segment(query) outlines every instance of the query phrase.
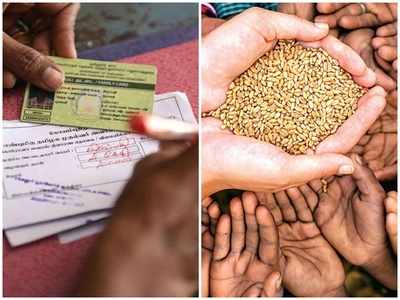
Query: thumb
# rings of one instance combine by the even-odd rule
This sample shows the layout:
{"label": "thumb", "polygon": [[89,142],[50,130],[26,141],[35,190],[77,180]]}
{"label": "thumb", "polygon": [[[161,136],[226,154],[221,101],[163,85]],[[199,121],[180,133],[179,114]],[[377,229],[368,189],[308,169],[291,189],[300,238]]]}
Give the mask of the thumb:
{"label": "thumb", "polygon": [[268,275],[265,280],[264,283],[263,290],[261,294],[262,297],[281,297],[283,296],[282,277],[280,273],[278,272],[272,272],[274,273]]}
{"label": "thumb", "polygon": [[3,55],[5,67],[18,77],[46,90],[53,91],[60,87],[64,81],[64,74],[52,61],[34,49],[18,42],[7,34],[3,32]]}
{"label": "thumb", "polygon": [[327,177],[335,175],[345,175],[352,174],[354,170],[353,163],[351,159],[343,155],[337,154],[316,154],[312,155],[304,155],[288,156],[287,162],[285,164],[288,168],[287,172],[288,186],[299,185],[311,181],[315,179]]}

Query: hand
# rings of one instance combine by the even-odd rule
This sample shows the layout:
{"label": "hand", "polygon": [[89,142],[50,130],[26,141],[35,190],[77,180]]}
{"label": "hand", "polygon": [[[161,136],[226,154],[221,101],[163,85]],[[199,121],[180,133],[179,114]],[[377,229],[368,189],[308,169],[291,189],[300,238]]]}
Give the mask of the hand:
{"label": "hand", "polygon": [[395,90],[388,95],[386,107],[379,117],[364,136],[360,140],[356,146],[351,151],[363,157],[364,160],[368,166],[374,173],[378,180],[390,180],[396,177],[397,173],[397,91]]}
{"label": "hand", "polygon": [[273,219],[266,208],[261,206],[257,207],[258,203],[254,194],[245,192],[242,197],[242,201],[238,198],[233,198],[230,203],[230,215],[222,215],[217,224],[214,248],[210,271],[210,295],[216,297],[237,297],[282,296],[281,278],[282,274],[278,235]]}
{"label": "hand", "polygon": [[257,193],[260,203],[266,206],[273,216],[279,230],[279,242],[285,262],[285,271],[283,279],[284,285],[291,293],[298,297],[309,297],[346,296],[344,286],[345,275],[342,263],[335,251],[322,235],[313,218],[312,211],[317,207],[317,195],[308,185],[303,185],[297,188],[292,188],[276,193]]}
{"label": "hand", "polygon": [[204,197],[221,190],[232,188],[257,191],[273,191],[285,189],[292,186],[303,184],[313,179],[325,177],[334,174],[342,175],[352,173],[353,169],[351,160],[346,156],[334,154],[312,155],[290,155],[279,148],[268,143],[261,142],[252,138],[235,135],[228,130],[222,130],[220,121],[213,118],[202,118],[202,192]]}
{"label": "hand", "polygon": [[385,205],[386,215],[386,230],[389,237],[392,248],[395,254],[397,255],[397,202],[398,200],[396,191],[392,191],[388,193],[384,201]]}
{"label": "hand", "polygon": [[[338,60],[342,67],[352,74],[355,81],[366,88],[375,84],[375,76],[355,52],[332,37],[327,37],[327,28],[317,26],[311,23],[293,16],[276,13],[261,9],[253,8],[231,19],[203,38],[202,49],[203,58],[202,73],[202,83],[203,89],[202,108],[205,112],[218,108],[225,100],[225,94],[232,81],[267,51],[271,50],[278,39],[296,39],[302,41],[318,41],[304,44],[309,47],[322,47]],[[319,178],[328,174],[338,174],[340,165],[347,165],[348,159],[340,156],[300,156],[292,157],[273,146],[250,138],[235,136],[228,131],[221,130],[218,120],[207,118],[202,121],[203,131],[203,196],[207,196],[221,189],[231,187],[259,191],[283,189],[292,185],[305,183],[312,178]],[[375,87],[360,99],[357,112],[341,126],[336,134],[328,138],[318,146],[317,153],[326,153],[333,152],[346,153],[354,146],[376,119],[385,106],[384,91],[379,87]],[[295,168],[286,172],[280,167],[290,162]],[[276,28],[285,29],[281,32]]]}
{"label": "hand", "polygon": [[221,212],[217,203],[211,198],[207,197],[202,200],[202,239],[201,243],[202,255],[202,286],[201,297],[208,297],[209,295],[210,269],[212,257],[212,252],[214,248],[214,243],[215,227]]}
{"label": "hand", "polygon": [[387,91],[390,91],[396,88],[396,81],[385,73],[386,69],[382,69],[381,65],[377,63],[375,59],[374,42],[376,38],[374,38],[375,32],[371,29],[366,28],[354,30],[340,38],[346,44],[350,46],[364,61],[369,68],[375,72],[377,80],[376,84],[382,87]]}
{"label": "hand", "polygon": [[397,20],[397,3],[355,3],[351,4],[331,3],[317,3],[317,10],[324,15],[316,16],[315,21],[329,24],[329,28],[334,28],[339,26],[348,29],[354,29],[366,27],[374,27],[389,23]]}
{"label": "hand", "polygon": [[206,35],[224,23],[225,23],[225,20],[222,19],[209,17],[205,15],[202,15],[201,21],[202,21],[201,29],[202,31],[202,36],[204,36]]}
{"label": "hand", "polygon": [[309,183],[314,191],[319,193],[318,205],[314,214],[316,221],[324,236],[334,248],[352,264],[361,266],[388,288],[395,289],[397,281],[396,270],[396,265],[391,256],[388,246],[388,242],[385,229],[384,199],[386,194],[371,170],[366,167],[359,156],[352,155],[355,168],[352,176],[330,178],[326,193],[320,192],[321,184],[319,180]]}
{"label": "hand", "polygon": [[278,8],[278,12],[294,15],[302,19],[308,20],[309,21],[313,21],[315,14],[315,4],[313,3],[279,3]]}
{"label": "hand", "polygon": [[397,70],[395,65],[395,61],[397,61],[397,22],[395,22],[379,27],[376,31],[377,36],[372,41],[372,45],[375,50],[375,58],[380,67],[389,73],[394,80],[397,80]]}
{"label": "hand", "polygon": [[[3,18],[4,22],[3,31],[3,58],[4,62],[3,77],[3,84],[5,88],[12,88],[16,82],[16,78],[20,78],[46,90],[52,91],[57,89],[64,82],[64,76],[60,68],[45,56],[53,54],[64,57],[71,58],[76,58],[76,52],[74,40],[74,28],[75,22],[79,9],[79,4],[44,3],[38,4],[29,4],[15,3],[13,4],[4,4],[3,9]],[[18,31],[18,25],[20,21],[31,27],[24,29],[29,31]]]}
{"label": "hand", "polygon": [[79,292],[83,296],[189,296],[194,293],[197,285],[198,256],[197,245],[197,239],[198,163],[197,144],[185,150],[175,148],[167,148],[144,159],[137,164],[133,175],[116,204],[110,223],[101,236],[97,245],[90,257]]}

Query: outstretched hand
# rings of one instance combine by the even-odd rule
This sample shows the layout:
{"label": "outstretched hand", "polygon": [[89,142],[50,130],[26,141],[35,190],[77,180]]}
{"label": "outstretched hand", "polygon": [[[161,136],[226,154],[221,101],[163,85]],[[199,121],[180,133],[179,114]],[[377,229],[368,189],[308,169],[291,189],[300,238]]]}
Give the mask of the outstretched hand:
{"label": "outstretched hand", "polygon": [[283,290],[281,285],[282,279],[281,258],[279,246],[278,232],[271,215],[265,207],[259,206],[257,199],[253,193],[245,192],[241,198],[233,198],[230,203],[230,216],[225,214],[219,218],[216,230],[210,272],[210,295],[216,297],[220,296],[231,297],[247,296],[252,297],[264,296],[273,297],[282,296]]}
{"label": "outstretched hand", "polygon": [[371,170],[365,164],[359,156],[353,154],[352,157],[355,168],[354,173],[350,176],[330,178],[326,193],[320,192],[321,184],[320,180],[314,181],[309,184],[315,192],[319,192],[318,205],[314,216],[324,236],[334,248],[352,264],[364,267],[368,272],[389,288],[395,289],[397,284],[396,265],[391,256],[388,246],[388,240],[385,228],[385,220],[384,201],[386,194]]}
{"label": "outstretched hand", "polygon": [[292,188],[275,193],[257,193],[259,201],[269,209],[279,230],[279,242],[285,263],[285,271],[283,281],[286,288],[293,294],[298,297],[333,296],[345,296],[344,282],[345,278],[344,269],[341,261],[335,251],[329,243],[322,235],[313,217],[312,212],[317,206],[317,194],[309,188],[306,184],[296,188]]}

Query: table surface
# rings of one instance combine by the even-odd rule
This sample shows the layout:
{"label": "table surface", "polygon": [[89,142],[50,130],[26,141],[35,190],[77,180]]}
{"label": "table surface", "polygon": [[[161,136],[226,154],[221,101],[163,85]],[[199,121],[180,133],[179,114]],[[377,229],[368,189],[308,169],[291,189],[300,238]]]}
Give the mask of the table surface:
{"label": "table surface", "polygon": [[[3,290],[4,296],[64,296],[71,295],[77,285],[80,272],[90,249],[96,240],[96,235],[67,244],[60,244],[55,236],[23,246],[15,248],[11,248],[5,238],[3,238]],[[167,37],[163,47],[158,39],[153,46],[136,39],[125,41],[123,43],[83,52],[82,56],[95,59],[110,59],[128,63],[140,63],[157,65],[158,71],[158,81],[156,87],[156,93],[162,93],[174,91],[181,91],[186,93],[192,106],[194,113],[198,115],[198,53],[197,28],[193,28],[191,33],[186,32],[177,35],[176,31],[169,34],[173,41]],[[3,119],[18,119],[21,107],[23,86],[19,87],[11,91],[5,92],[3,102]]]}

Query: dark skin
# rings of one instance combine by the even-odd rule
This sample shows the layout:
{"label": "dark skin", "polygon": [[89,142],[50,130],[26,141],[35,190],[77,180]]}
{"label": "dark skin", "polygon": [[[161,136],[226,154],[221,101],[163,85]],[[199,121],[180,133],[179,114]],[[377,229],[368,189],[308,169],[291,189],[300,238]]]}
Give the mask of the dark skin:
{"label": "dark skin", "polygon": [[392,179],[396,176],[397,166],[397,99],[396,82],[380,68],[375,59],[374,54],[373,43],[374,31],[370,29],[360,29],[352,31],[341,39],[356,51],[363,59],[370,68],[376,72],[378,84],[390,91],[386,98],[387,102],[384,110],[379,117],[369,129],[367,133],[363,136],[355,147],[350,151],[360,155],[367,163],[370,169],[372,169],[379,180],[388,180]]}
{"label": "dark skin", "polygon": [[309,21],[313,21],[316,12],[315,5],[314,3],[279,3],[277,11],[280,12],[287,14],[295,15],[300,18],[305,19]]}
{"label": "dark skin", "polygon": [[314,217],[323,235],[336,250],[351,263],[362,267],[383,284],[389,288],[396,289],[397,278],[396,273],[396,265],[391,255],[389,243],[385,229],[385,218],[384,201],[386,194],[371,170],[366,165],[359,156],[352,154],[352,158],[355,168],[354,173],[350,176],[336,177],[328,179],[327,193],[320,192],[321,186],[321,181],[313,181],[309,185],[315,192],[319,192],[318,205],[314,212]]}
{"label": "dark skin", "polygon": [[197,212],[198,190],[198,151],[196,145],[186,149],[182,154],[182,147],[172,147],[149,156],[137,164],[133,176],[118,200],[109,224],[90,255],[78,292],[78,296],[191,296],[195,291],[197,284]]}
{"label": "dark skin", "polygon": [[379,26],[390,23],[397,20],[397,3],[364,3],[366,9],[365,12],[361,5],[357,3],[318,3],[317,8],[318,12],[323,15],[316,16],[315,21],[327,23],[332,28],[341,27],[345,29],[354,29]]}
{"label": "dark skin", "polygon": [[282,264],[279,248],[278,233],[272,217],[266,208],[258,205],[257,197],[252,193],[245,192],[241,199],[233,198],[230,203],[230,215],[222,215],[218,220],[215,237],[210,273],[210,295],[232,297],[281,296],[282,292],[281,282]]}
{"label": "dark skin", "polygon": [[[75,22],[79,9],[79,4],[49,3],[33,4],[14,3],[3,5],[3,17],[4,21],[3,36],[3,57],[4,61],[3,78],[3,84],[5,88],[11,88],[15,85],[17,78],[25,80],[34,84],[44,89],[53,91],[59,87],[63,82],[64,76],[58,67],[49,59],[45,56],[52,54],[58,56],[70,58],[76,58],[76,52],[74,40],[74,28]],[[27,32],[16,32],[17,24],[17,20],[21,20],[29,27]]]}
{"label": "dark skin", "polygon": [[344,283],[345,276],[343,266],[341,261],[334,250],[322,235],[313,217],[310,207],[315,206],[317,195],[306,184],[297,188],[291,188],[285,191],[274,193],[257,193],[259,201],[269,209],[274,217],[275,223],[278,225],[280,249],[285,261],[285,271],[283,281],[286,288],[293,294],[298,297],[333,296],[345,296]]}
{"label": "dark skin", "polygon": [[201,241],[202,249],[202,289],[201,296],[205,297],[209,297],[210,269],[213,249],[214,247],[214,241],[215,227],[221,212],[217,203],[211,198],[207,197],[202,200],[202,243]]}
{"label": "dark skin", "polygon": [[376,37],[373,38],[372,43],[372,47],[375,49],[374,56],[376,60],[380,67],[389,73],[391,77],[395,80],[397,79],[397,21],[392,23],[384,25],[380,27],[376,30]]}
{"label": "dark skin", "polygon": [[394,253],[397,254],[397,203],[398,199],[396,191],[390,191],[389,193],[388,191],[386,198],[384,202],[385,203],[386,217],[386,230],[389,237],[392,248]]}

